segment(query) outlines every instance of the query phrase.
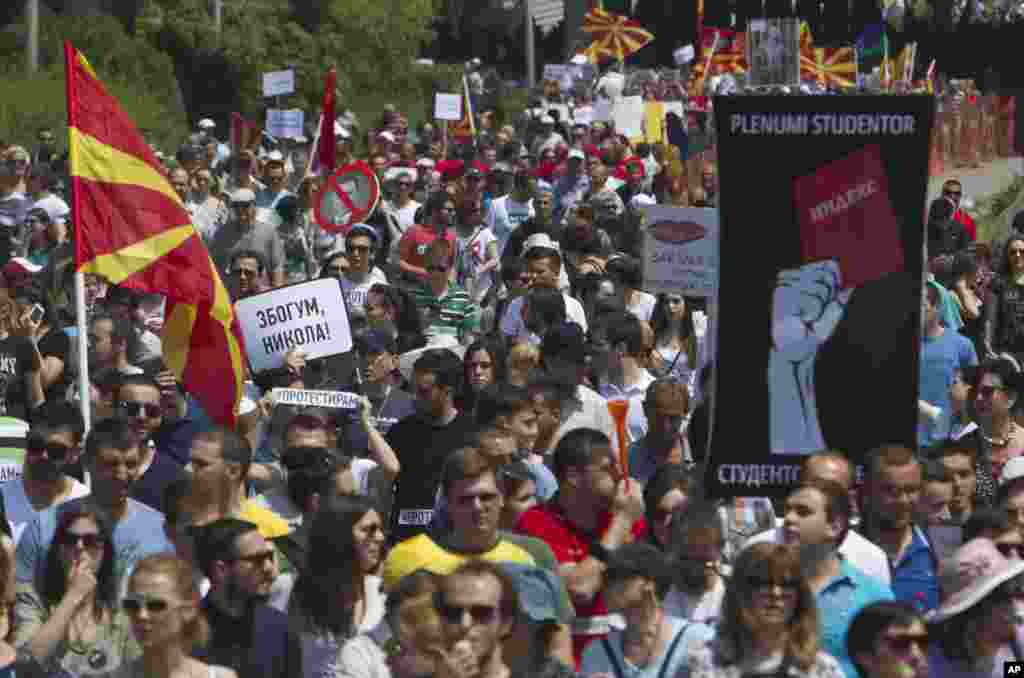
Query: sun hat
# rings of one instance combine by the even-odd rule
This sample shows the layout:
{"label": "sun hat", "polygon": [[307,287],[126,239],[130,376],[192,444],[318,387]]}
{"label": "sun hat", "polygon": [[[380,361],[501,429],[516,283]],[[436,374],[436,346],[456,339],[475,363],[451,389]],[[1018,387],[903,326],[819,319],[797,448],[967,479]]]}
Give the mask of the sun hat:
{"label": "sun hat", "polygon": [[983,600],[1004,583],[1024,573],[1024,561],[1010,561],[1004,558],[990,539],[976,538],[963,545],[950,557],[941,562],[939,568],[939,586],[944,595],[944,599],[938,608],[929,612],[926,616],[927,623],[940,623],[965,612]]}

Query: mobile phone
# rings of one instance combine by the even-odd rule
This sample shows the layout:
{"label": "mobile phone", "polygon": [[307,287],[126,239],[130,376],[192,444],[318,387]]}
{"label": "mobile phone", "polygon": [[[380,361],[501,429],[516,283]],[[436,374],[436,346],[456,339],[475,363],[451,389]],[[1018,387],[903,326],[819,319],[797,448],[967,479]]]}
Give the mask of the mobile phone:
{"label": "mobile phone", "polygon": [[29,317],[32,323],[36,324],[40,323],[43,319],[45,315],[45,310],[41,304],[35,304],[32,308],[30,312]]}

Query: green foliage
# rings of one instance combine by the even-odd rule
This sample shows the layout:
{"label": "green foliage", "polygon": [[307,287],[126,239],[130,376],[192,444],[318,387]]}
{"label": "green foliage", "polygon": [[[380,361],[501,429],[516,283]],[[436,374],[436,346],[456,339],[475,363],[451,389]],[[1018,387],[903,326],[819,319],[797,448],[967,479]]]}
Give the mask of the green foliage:
{"label": "green foliage", "polygon": [[1003,236],[1003,228],[1007,213],[1019,201],[1024,193],[1024,176],[1015,173],[1011,180],[999,190],[982,198],[977,201],[975,210],[980,217],[977,223],[977,238],[979,242],[990,242],[995,238]]}
{"label": "green foliage", "polygon": [[93,15],[88,18],[52,15],[47,12],[40,22],[40,72],[32,78],[25,74],[24,40],[25,28],[20,22],[0,33],[0,130],[7,139],[26,141],[34,140],[36,131],[43,126],[62,131],[58,138],[66,138],[66,117],[63,42],[68,40],[87,57],[101,79],[149,139],[165,148],[174,149],[188,131],[170,58],[144,41],[127,36],[117,18],[107,15]]}

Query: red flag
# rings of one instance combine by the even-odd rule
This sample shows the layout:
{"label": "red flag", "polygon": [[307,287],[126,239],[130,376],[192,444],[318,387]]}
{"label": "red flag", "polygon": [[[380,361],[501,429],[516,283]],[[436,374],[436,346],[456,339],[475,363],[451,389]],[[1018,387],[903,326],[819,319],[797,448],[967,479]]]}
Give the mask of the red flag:
{"label": "red flag", "polygon": [[316,151],[319,169],[329,174],[334,171],[337,163],[336,144],[334,129],[336,116],[335,107],[336,71],[332,68],[326,76],[324,93],[322,103],[318,147]]}
{"label": "red flag", "polygon": [[139,292],[161,294],[168,300],[162,339],[164,361],[214,421],[230,426],[234,423],[243,388],[245,357],[241,333],[228,293],[181,200],[160,169],[153,153],[115,98],[108,93],[83,55],[65,42],[70,167],[75,234],[75,269],[101,276],[111,282]]}

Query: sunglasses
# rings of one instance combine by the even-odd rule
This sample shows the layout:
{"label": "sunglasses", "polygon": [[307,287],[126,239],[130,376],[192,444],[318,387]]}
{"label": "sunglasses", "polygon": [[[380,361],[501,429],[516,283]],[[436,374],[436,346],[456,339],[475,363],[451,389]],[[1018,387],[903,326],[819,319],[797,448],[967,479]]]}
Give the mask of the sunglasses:
{"label": "sunglasses", "polygon": [[156,615],[166,612],[171,606],[169,602],[163,599],[154,597],[129,594],[122,599],[121,605],[124,612],[130,615],[136,615],[144,608],[148,613]]}
{"label": "sunglasses", "polygon": [[889,648],[896,654],[904,654],[908,653],[913,645],[917,645],[923,653],[927,653],[929,638],[928,633],[917,635],[913,635],[891,636],[883,635],[882,639]]}
{"label": "sunglasses", "polygon": [[782,592],[787,595],[791,595],[796,593],[799,587],[799,580],[795,579],[787,579],[780,581],[762,577],[752,576],[747,581],[751,589],[760,593],[770,593],[777,587],[781,588]]}
{"label": "sunglasses", "polygon": [[238,277],[255,278],[259,276],[258,271],[250,269],[237,269],[232,273]]}
{"label": "sunglasses", "polygon": [[944,192],[943,190],[943,195],[947,197],[961,197],[963,192],[959,191],[953,191],[945,190]]}
{"label": "sunglasses", "polygon": [[1024,560],[1024,544],[1002,543],[996,543],[995,545],[999,552],[1006,558],[1011,558],[1015,556],[1020,560]]}
{"label": "sunglasses", "polygon": [[95,550],[101,548],[105,543],[103,536],[98,533],[78,533],[67,531],[61,536],[60,543],[66,547],[73,547],[81,543],[85,549]]}
{"label": "sunglasses", "polygon": [[117,409],[126,415],[134,417],[157,418],[161,416],[161,407],[157,404],[126,401],[119,401],[116,405]]}
{"label": "sunglasses", "polygon": [[443,601],[438,601],[438,612],[444,621],[451,624],[460,624],[468,613],[475,624],[489,624],[496,620],[498,615],[499,609],[496,607],[484,605],[459,606],[455,605],[451,605]]}
{"label": "sunglasses", "polygon": [[31,456],[38,456],[44,453],[50,461],[61,462],[65,460],[72,452],[74,448],[56,443],[48,444],[42,439],[37,439],[31,438],[27,441],[26,452]]}

